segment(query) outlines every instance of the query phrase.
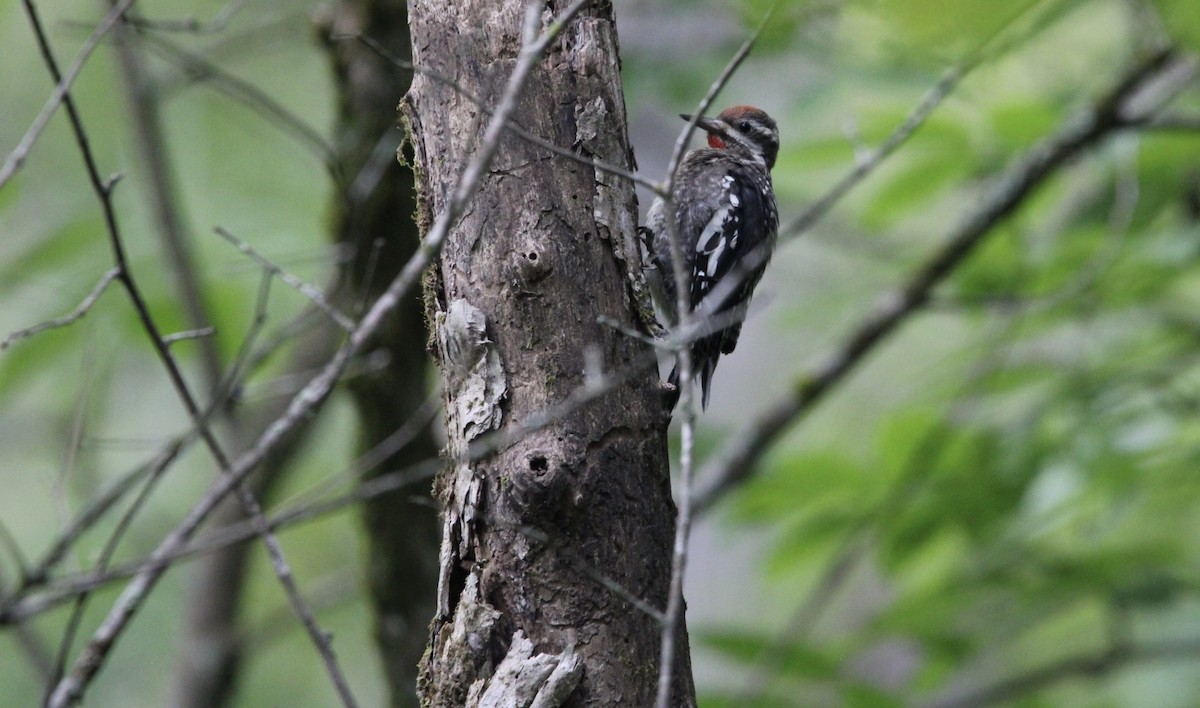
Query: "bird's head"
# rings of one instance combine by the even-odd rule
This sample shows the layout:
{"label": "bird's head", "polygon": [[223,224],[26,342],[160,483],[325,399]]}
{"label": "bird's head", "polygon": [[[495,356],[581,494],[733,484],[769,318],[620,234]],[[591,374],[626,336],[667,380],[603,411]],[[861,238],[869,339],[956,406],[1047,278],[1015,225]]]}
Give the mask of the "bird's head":
{"label": "bird's head", "polygon": [[[777,124],[767,113],[755,107],[742,105],[726,109],[714,118],[702,117],[697,121],[696,125],[707,132],[709,146],[718,149],[739,149],[760,156],[768,168],[772,168],[775,163],[779,148],[779,136]],[[690,121],[692,116],[681,113],[681,118]]]}

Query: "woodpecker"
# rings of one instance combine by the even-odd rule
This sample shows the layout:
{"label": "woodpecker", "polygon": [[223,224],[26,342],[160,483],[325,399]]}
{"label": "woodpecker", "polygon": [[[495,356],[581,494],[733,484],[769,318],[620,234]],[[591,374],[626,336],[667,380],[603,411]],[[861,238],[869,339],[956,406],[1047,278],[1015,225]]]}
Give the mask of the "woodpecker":
{"label": "woodpecker", "polygon": [[[702,407],[708,407],[711,380],[720,356],[735,350],[750,298],[765,269],[775,246],[779,219],[771,176],[780,145],[776,122],[762,110],[748,106],[734,106],[711,118],[700,118],[695,125],[707,132],[708,147],[691,151],[682,159],[671,189],[674,229],[688,284],[687,311],[697,315],[692,321],[696,328],[691,346],[692,365],[702,388]],[[649,258],[652,289],[658,292],[659,307],[669,323],[676,324],[677,304],[671,245],[672,232],[662,197],[654,201],[641,233]],[[674,388],[669,394],[668,404],[672,409],[680,396],[678,365],[667,378]],[[679,116],[691,122],[691,115]]]}

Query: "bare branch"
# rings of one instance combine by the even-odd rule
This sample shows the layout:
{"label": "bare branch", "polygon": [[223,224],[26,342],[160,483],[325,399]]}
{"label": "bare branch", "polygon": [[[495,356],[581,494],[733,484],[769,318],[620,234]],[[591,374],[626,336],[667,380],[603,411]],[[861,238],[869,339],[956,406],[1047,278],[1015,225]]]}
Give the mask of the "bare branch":
{"label": "bare branch", "polygon": [[[52,584],[47,583],[49,569],[55,565],[73,540],[85,530],[135,482],[147,473],[156,475],[177,456],[180,447],[196,439],[193,432],[174,442],[155,459],[154,467],[135,470],[119,487],[106,494],[95,506],[100,508],[86,510],[33,572],[21,592],[7,598],[0,610],[0,624],[14,624],[55,607],[78,595],[115,581],[137,575],[155,560],[153,556],[132,561],[102,572],[93,571],[59,579]],[[572,413],[623,385],[653,360],[633,361],[621,371],[605,373],[599,381],[593,380],[578,389],[559,405],[539,411],[538,415],[474,441],[468,453],[469,460],[482,459],[530,434],[562,420]],[[300,503],[271,515],[266,524],[271,531],[311,520],[353,504],[406,487],[414,482],[429,478],[445,464],[439,456],[364,482],[347,494],[330,499]],[[392,435],[359,457],[342,476],[355,476],[379,463],[411,440],[420,426],[428,422],[436,407],[429,401]],[[156,562],[168,562],[218,549],[253,538],[258,533],[252,519],[220,528],[178,548]],[[23,593],[37,586],[49,586],[42,593],[22,598]],[[648,613],[660,620],[661,612]]]}
{"label": "bare branch", "polygon": [[[142,572],[154,560],[153,556],[129,562],[104,572],[93,571],[59,579],[51,585],[46,582],[48,568],[56,564],[64,549],[49,555],[31,575],[41,580],[25,584],[23,592],[37,586],[49,585],[44,592],[26,597],[20,593],[8,598],[0,611],[0,624],[13,624],[56,607],[77,595]],[[653,359],[631,361],[627,367],[587,382],[559,404],[510,427],[475,440],[466,456],[470,460],[482,459],[530,434],[562,420],[574,412],[623,385]],[[445,464],[441,458],[435,457],[364,482],[351,492],[328,500],[303,503],[273,514],[266,522],[271,531],[312,520],[350,505],[406,487],[414,482],[429,478]],[[157,562],[168,562],[218,549],[253,538],[258,533],[252,519],[218,529],[173,551]],[[417,429],[432,416],[435,406],[428,402],[404,426],[356,460],[346,474],[354,476],[374,466],[411,440]],[[177,441],[161,455],[168,459],[155,464],[164,465],[178,453],[177,446],[191,441],[196,436],[192,432],[189,437]],[[72,528],[89,526],[101,512],[86,513]],[[137,470],[126,484],[131,484],[147,470]],[[647,613],[661,621],[662,612]],[[117,496],[116,489],[104,498]],[[68,545],[64,539],[56,547]]]}
{"label": "bare branch", "polygon": [[223,227],[217,226],[215,232],[257,263],[265,271],[279,278],[285,283],[309,299],[332,320],[347,332],[354,330],[355,325],[353,321],[331,304],[320,289],[288,272],[261,254],[248,243],[237,237]]}
{"label": "bare branch", "polygon": [[[170,442],[157,454],[153,460],[130,471],[91,501],[85,509],[71,522],[37,564],[32,568],[22,584],[22,591],[46,584],[52,571],[62,560],[78,539],[101,519],[145,477],[159,474],[165,467],[176,459],[178,455],[196,437],[192,432]],[[6,622],[9,608],[5,607],[2,614]]]}
{"label": "bare branch", "polygon": [[[130,130],[135,148],[148,175],[143,184],[155,218],[157,234],[165,247],[165,253],[172,267],[175,286],[191,327],[198,330],[207,327],[213,322],[206,300],[203,283],[196,265],[191,234],[184,223],[160,111],[160,97],[130,27],[123,21],[117,24],[112,33],[127,98]],[[208,389],[215,389],[221,376],[221,358],[218,343],[214,337],[199,343],[200,362]]]}
{"label": "bare branch", "polygon": [[[7,549],[18,570],[21,583],[25,583],[31,574],[30,565],[19,543],[7,525],[0,519],[0,545]],[[0,598],[6,594],[5,583],[0,575]],[[1,571],[4,566],[0,566]]]}
{"label": "bare branch", "polygon": [[924,705],[928,708],[976,708],[1016,700],[1064,680],[1077,677],[1102,677],[1129,664],[1200,656],[1200,638],[1185,639],[1166,640],[1139,645],[1119,642],[1099,652],[1067,657],[961,695],[933,700]]}
{"label": "bare branch", "polygon": [[986,60],[1008,48],[1011,29],[1021,20],[1044,8],[1047,2],[1034,2],[999,27],[963,60],[950,67],[890,135],[877,147],[863,151],[856,149],[855,167],[840,179],[832,188],[779,232],[784,239],[798,237],[825,216],[834,205],[909,139],[956,88],[967,75]]}
{"label": "bare branch", "polygon": [[20,168],[33,146],[60,105],[64,105],[75,121],[79,119],[69,94],[70,89],[91,54],[123,14],[133,4],[133,0],[122,0],[113,6],[84,42],[75,60],[64,75],[59,72],[43,30],[33,0],[23,0],[27,15],[34,26],[39,48],[47,64],[54,66],[53,72],[56,88],[33,123],[0,169],[0,189],[4,186]]}
{"label": "bare branch", "polygon": [[699,121],[709,109],[714,100],[746,58],[774,12],[773,6],[757,29],[741,46],[710,86],[708,91],[698,104],[688,124],[678,137],[668,164],[666,184],[658,188],[660,193],[669,195],[680,163],[682,160]]}
{"label": "bare branch", "polygon": [[[148,501],[171,461],[175,459],[182,444],[178,444],[159,459],[152,474],[147,477],[131,504],[120,517],[114,529],[110,534],[93,565],[94,572],[103,573],[109,566],[119,544],[132,524],[134,519]],[[47,692],[56,685],[62,677],[70,652],[83,619],[91,589],[88,589],[74,597],[74,605],[63,632],[50,681],[47,682]]]}
{"label": "bare branch", "polygon": [[[684,346],[676,352],[676,367],[680,389],[681,437],[679,492],[668,596],[661,635],[659,671],[655,705],[659,708],[669,708],[675,661],[676,646],[683,606],[683,580],[686,568],[692,509],[692,480],[694,457],[694,430],[696,414],[692,382],[693,364],[690,347]],[[742,45],[711,85],[677,141],[668,168],[667,179],[660,189],[664,205],[673,273],[662,274],[675,280],[677,322],[686,327],[691,319],[688,277],[685,267],[673,200],[673,185],[687,145],[699,121],[736,70],[748,55],[775,11],[776,3],[768,12],[758,27]]]}
{"label": "bare branch", "polygon": [[68,326],[79,320],[87,314],[110,284],[119,276],[120,270],[114,267],[107,271],[78,306],[65,316],[53,319],[9,334],[0,344],[0,350],[6,349],[17,341],[34,335],[46,330]]}
{"label": "bare branch", "polygon": [[[25,0],[25,9],[47,68],[59,86],[55,93],[66,107],[71,128],[79,148],[91,186],[100,204],[117,272],[116,279],[120,280],[144,330],[147,334],[179,397],[204,442],[222,470],[228,470],[228,460],[208,425],[152,315],[140,290],[130,271],[112,200],[113,181],[101,177],[82,119],[70,95],[68,82],[64,80],[32,0]],[[353,706],[354,701],[330,647],[328,637],[316,627],[315,621],[299,593],[277,542],[267,529],[260,530],[277,575],[298,615],[308,630],[344,703]],[[92,642],[77,661],[71,673],[62,679],[46,699],[49,706],[63,706],[79,700],[83,690],[102,665],[113,643],[109,641],[102,644]],[[256,520],[264,522],[261,509],[251,493],[237,480],[239,501]],[[120,17],[130,3],[122,2],[115,5],[92,35],[97,41]],[[72,70],[77,72],[83,56]]]}
{"label": "bare branch", "polygon": [[[1179,73],[1190,64],[1166,50],[1133,67],[1094,107],[1067,123],[1048,139],[1031,149],[997,179],[991,191],[946,239],[945,244],[914,272],[903,286],[885,296],[836,351],[812,372],[794,383],[790,394],[770,407],[747,429],[714,455],[703,476],[711,482],[696,500],[697,510],[706,510],[723,494],[752,475],[762,455],[774,440],[810,410],[910,316],[925,306],[936,286],[943,282],[989,233],[1022,205],[1034,190],[1074,158],[1118,130],[1144,123],[1151,115],[1131,110],[1132,102],[1171,76],[1174,91],[1180,90],[1192,72]],[[1160,102],[1144,110],[1157,110]]]}
{"label": "bare branch", "polygon": [[[18,592],[6,599],[0,610],[0,623],[17,623],[27,614],[23,614],[21,596],[32,589],[47,584],[52,571],[61,561],[79,538],[107,514],[109,510],[144,478],[149,476],[151,483],[167,469],[185,449],[199,438],[194,430],[177,437],[165,445],[151,460],[128,473],[90,503],[67,527],[36,566],[29,570]],[[255,315],[232,366],[213,397],[207,417],[216,409],[227,404],[240,382],[247,358],[264,323],[271,279],[270,273],[263,273],[255,309]],[[42,602],[35,612],[52,607],[80,592],[85,592],[105,582],[129,576],[131,572],[107,573],[94,569],[86,575],[93,581],[75,583],[75,590],[53,596],[48,603]]]}
{"label": "bare branch", "polygon": [[167,60],[180,66],[191,80],[209,84],[222,93],[246,106],[265,120],[292,137],[319,158],[328,171],[337,179],[334,149],[325,138],[300,117],[282,105],[257,86],[227,72],[206,59],[189,52],[163,37],[153,34],[142,34],[146,46]]}
{"label": "bare branch", "polygon": [[[53,658],[43,639],[31,625],[19,624],[14,631],[17,643],[41,678],[48,681],[51,677],[54,669]],[[25,565],[19,549],[8,534],[7,527],[0,523],[0,537],[10,544],[23,574],[25,570]],[[0,596],[5,595],[7,588],[7,580],[0,571]]]}
{"label": "bare branch", "polygon": [[854,167],[823,195],[780,231],[780,236],[785,239],[798,237],[819,221],[854,187],[869,175],[888,157],[904,144],[953,91],[972,68],[978,65],[979,57],[970,61],[956,65],[947,70],[897,128],[878,146],[866,152],[860,159],[856,159]]}
{"label": "bare branch", "polygon": [[[41,614],[94,590],[140,574],[153,562],[171,563],[178,560],[223,549],[255,538],[261,532],[251,519],[219,528],[193,541],[180,546],[161,558],[142,558],[116,565],[102,571],[95,570],[62,577],[47,585],[44,590],[11,600],[0,611],[0,624],[17,625],[29,618]],[[329,499],[302,503],[275,513],[267,519],[266,525],[272,532],[313,521],[357,503],[402,489],[422,480],[430,479],[443,464],[440,459],[430,458],[414,465],[367,480],[350,492]]]}
{"label": "bare branch", "polygon": [[236,13],[240,11],[245,4],[246,0],[229,0],[209,21],[202,21],[194,17],[175,20],[154,20],[143,17],[136,17],[128,16],[126,21],[132,26],[142,29],[148,29],[165,32],[177,32],[193,34],[209,34],[223,31]]}
{"label": "bare branch", "polygon": [[213,336],[216,331],[214,327],[210,326],[202,328],[187,330],[163,336],[164,343],[168,344],[174,344],[175,342],[198,339],[209,338]]}
{"label": "bare branch", "polygon": [[523,49],[478,149],[462,173],[449,204],[436,221],[418,251],[377,300],[322,372],[294,397],[283,416],[273,423],[243,455],[229,465],[221,465],[227,471],[200,499],[188,514],[160,543],[149,559],[120,595],[68,676],[60,683],[52,696],[51,705],[62,706],[76,699],[98,671],[104,658],[168,567],[170,555],[183,547],[219,502],[238,487],[244,479],[285,436],[324,402],[351,359],[369,339],[406,292],[417,282],[420,274],[437,253],[451,226],[458,220],[495,155],[504,126],[531,71],[548,45],[588,0],[576,0],[538,38]]}
{"label": "bare branch", "polygon": [[1172,115],[1170,116],[1164,116],[1148,123],[1144,129],[1148,131],[1159,132],[1200,132],[1200,116],[1186,115]]}

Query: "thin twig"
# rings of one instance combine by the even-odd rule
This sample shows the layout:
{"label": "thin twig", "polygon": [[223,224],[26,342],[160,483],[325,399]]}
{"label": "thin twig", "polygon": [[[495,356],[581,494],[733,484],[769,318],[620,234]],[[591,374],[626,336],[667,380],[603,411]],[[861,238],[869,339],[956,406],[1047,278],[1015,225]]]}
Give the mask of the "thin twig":
{"label": "thin twig", "polygon": [[781,239],[788,239],[798,237],[819,221],[850,191],[871,173],[898,148],[904,144],[953,91],[967,74],[978,64],[980,56],[954,66],[947,70],[897,128],[878,146],[870,150],[860,159],[856,159],[854,167],[817,200],[810,205],[790,223],[780,230]]}
{"label": "thin twig", "polygon": [[[52,656],[44,640],[32,625],[20,624],[13,629],[17,645],[21,648],[40,677],[47,682],[51,677],[54,669]],[[3,566],[0,566],[0,598],[7,594],[7,581],[3,574]],[[24,573],[25,566],[18,549],[14,546],[20,566],[20,572]],[[7,535],[7,528],[0,524],[0,536]]]}
{"label": "thin twig", "polygon": [[[146,504],[162,478],[170,461],[174,460],[181,446],[176,445],[174,450],[161,457],[152,474],[147,477],[130,505],[120,517],[114,529],[109,535],[92,567],[94,572],[103,573],[108,568],[120,542],[131,527],[135,518]],[[44,702],[49,701],[51,689],[61,680],[75,639],[84,617],[90,595],[90,591],[85,591],[74,597],[74,604],[62,635],[50,680],[46,685],[47,694],[44,698]]]}
{"label": "thin twig", "polygon": [[191,80],[204,83],[246,106],[265,120],[293,137],[319,159],[333,177],[337,179],[337,163],[334,150],[324,136],[305,122],[303,118],[288,109],[258,87],[222,69],[207,59],[189,52],[163,37],[147,32],[142,36],[148,48],[181,67]]}
{"label": "thin twig", "polygon": [[246,0],[230,0],[209,21],[202,21],[194,17],[175,20],[154,20],[143,17],[127,17],[127,23],[140,29],[147,29],[164,32],[176,32],[192,34],[209,34],[223,31],[228,25],[233,16],[245,5]]}
{"label": "thin twig", "polygon": [[1172,115],[1174,116],[1165,116],[1147,123],[1143,130],[1155,132],[1200,132],[1200,116]]}
{"label": "thin twig", "polygon": [[[977,48],[944,72],[938,82],[928,90],[921,100],[879,146],[872,148],[862,143],[854,119],[844,129],[854,146],[855,166],[824,194],[803,211],[789,224],[781,229],[780,234],[784,241],[790,241],[804,234],[816,223],[827,215],[833,206],[874,171],[888,157],[906,142],[925,122],[933,112],[974,69],[989,59],[1006,51],[1020,39],[1013,30],[1019,21],[1054,3],[1049,0],[1042,0],[1026,7],[997,29]],[[842,238],[826,244],[841,248],[850,248],[859,254],[868,253],[889,261],[893,254],[886,252],[892,250],[872,241],[861,241],[848,246]],[[1029,26],[1036,26],[1036,21],[1030,21]]]}
{"label": "thin twig", "polygon": [[[142,558],[115,565],[102,572],[92,571],[63,576],[36,593],[26,595],[0,609],[0,625],[18,625],[31,617],[44,613],[72,600],[77,596],[140,574],[152,562],[170,562],[220,550],[254,539],[260,532],[251,519],[219,528],[176,548],[160,558]],[[328,499],[309,502],[276,512],[267,518],[266,525],[272,532],[313,521],[352,505],[405,488],[416,482],[429,479],[445,464],[439,458],[430,458],[404,468],[371,478],[348,493]]]}
{"label": "thin twig", "polygon": [[[683,581],[686,568],[692,509],[692,479],[694,456],[694,430],[696,415],[694,393],[692,384],[693,366],[690,346],[683,346],[676,352],[676,367],[680,389],[681,437],[679,492],[667,603],[661,632],[659,670],[655,706],[659,708],[669,708],[673,681],[676,677],[675,658],[683,608]],[[709,88],[677,140],[668,166],[667,177],[657,190],[662,197],[672,263],[672,273],[663,276],[673,278],[675,283],[677,321],[682,328],[691,325],[689,274],[685,270],[673,199],[674,184],[684,153],[698,122],[747,56],[776,10],[777,3],[768,12],[756,30],[741,46]]]}
{"label": "thin twig", "polygon": [[[89,572],[62,578],[51,584],[46,583],[47,569],[54,564],[47,559],[37,566],[31,575],[41,578],[40,582],[27,584],[23,592],[38,586],[47,586],[46,591],[25,597],[20,592],[6,599],[6,604],[0,608],[0,624],[12,624],[54,608],[78,594],[140,573],[155,560],[153,555],[115,567],[104,573]],[[605,374],[601,381],[593,381],[579,388],[558,405],[540,411],[530,418],[474,441],[467,455],[468,460],[483,459],[531,434],[565,418],[595,400],[625,384],[654,360],[634,360],[622,370]],[[445,465],[441,457],[432,457],[395,472],[365,481],[353,491],[341,497],[304,504],[273,514],[266,525],[272,530],[303,522],[370,498],[397,490],[416,481],[430,477]],[[257,535],[251,519],[214,531],[173,551],[156,562],[168,562],[242,542]],[[363,455],[350,468],[351,475],[373,467],[410,439],[416,425],[429,419],[433,408],[423,406],[404,427]],[[175,442],[180,445],[190,442],[189,438]],[[172,448],[170,454],[171,459],[179,450]],[[81,521],[72,526],[90,526]]]}
{"label": "thin twig", "polygon": [[1200,638],[1187,638],[1138,644],[1116,643],[1098,652],[1081,654],[1060,659],[1022,673],[953,697],[932,700],[924,705],[928,708],[979,708],[1028,696],[1037,691],[1069,678],[1081,677],[1098,677],[1132,663],[1184,658],[1200,655]]}
{"label": "thin twig", "polygon": [[188,433],[171,441],[156,454],[153,461],[140,465],[126,474],[96,498],[71,522],[37,564],[30,569],[28,576],[22,584],[22,592],[46,584],[53,570],[62,560],[82,535],[107,515],[108,511],[145,477],[156,475],[177,457],[196,437],[194,433]]}
{"label": "thin twig", "polygon": [[[244,382],[269,355],[275,351],[275,346],[269,346],[266,353],[256,350],[255,346],[267,324],[267,310],[273,278],[269,272],[261,271],[254,313],[249,327],[222,383],[219,394],[213,396],[214,403],[218,401],[224,401],[225,405],[234,405],[240,398]],[[287,338],[280,338],[271,344],[281,347]]]}
{"label": "thin twig", "polygon": [[[363,475],[381,465],[427,430],[440,406],[436,390],[398,427],[385,438],[361,454],[342,471],[331,475],[320,483],[294,496],[287,502],[292,508],[273,514],[269,522],[274,527],[285,525],[294,519],[307,518],[338,509],[356,501],[362,501],[430,476],[442,458],[436,456],[417,462],[398,472],[380,476],[396,477],[400,473],[409,481],[376,483],[376,477],[364,481]],[[248,521],[241,521],[223,527],[188,546],[188,554],[204,552],[247,538],[247,532],[253,532]],[[334,492],[348,481],[356,487],[349,494],[322,502],[320,496]],[[221,538],[230,539],[222,543]]]}
{"label": "thin twig", "polygon": [[[601,380],[586,383],[556,406],[542,410],[525,420],[473,441],[466,460],[483,459],[531,434],[564,419],[584,406],[625,384],[654,360],[648,358],[633,361],[620,371],[606,373]],[[46,590],[36,595],[10,597],[0,611],[0,624],[12,624],[54,608],[78,594],[140,573],[155,560],[153,555],[115,567],[104,573],[90,572],[62,578],[49,585],[43,581],[37,585],[47,585]],[[306,521],[355,503],[394,491],[421,479],[427,479],[444,466],[444,459],[433,457],[402,469],[364,482],[351,493],[325,501],[317,501],[275,513],[266,522],[272,531]],[[214,531],[177,549],[156,562],[168,562],[221,548],[253,538],[256,534],[252,520],[247,520]],[[360,457],[350,470],[370,468],[393,452],[391,446],[411,432],[407,425]],[[419,411],[410,422],[423,418]]]}
{"label": "thin twig", "polygon": [[355,324],[351,318],[341,312],[331,304],[320,289],[290,273],[260,253],[247,242],[234,235],[225,228],[217,226],[215,232],[257,263],[263,270],[276,276],[286,284],[299,292],[310,300],[340,327],[348,332],[354,330]]}
{"label": "thin twig", "polygon": [[536,41],[524,47],[478,149],[462,173],[449,203],[430,229],[420,248],[377,300],[324,369],[292,399],[285,413],[264,431],[249,449],[224,469],[228,470],[201,497],[182,521],[161,541],[145,564],[121,593],[72,670],[55,691],[53,705],[62,706],[77,697],[91,681],[107,654],[170,564],[169,555],[183,547],[199,526],[225,497],[235,490],[281,440],[324,402],[352,357],[366,344],[387,316],[399,303],[401,296],[414,286],[422,272],[439,250],[449,230],[461,216],[497,151],[504,126],[533,68],[550,42],[554,40],[573,16],[590,0],[575,0]]}
{"label": "thin twig", "polygon": [[[0,609],[0,623],[20,622],[27,614],[22,614],[22,603],[16,602],[29,590],[47,584],[51,571],[62,559],[79,538],[97,522],[144,477],[150,476],[147,484],[152,485],[178,456],[199,437],[194,429],[171,441],[148,462],[131,471],[90,504],[64,531],[39,563],[30,570],[23,582],[19,592],[8,598]],[[269,295],[270,274],[263,273],[255,309],[255,316],[229,372],[218,388],[206,416],[229,401],[240,383],[240,375],[258,334],[265,323],[265,312]],[[78,582],[74,592],[61,593],[51,598],[51,603],[41,603],[37,611],[48,609],[78,593],[88,591],[111,580],[127,577],[133,572],[99,572],[93,570],[86,575],[97,582]],[[146,493],[139,491],[137,506]],[[254,536],[253,530],[247,537]]]}
{"label": "thin twig", "polygon": [[[76,115],[75,107],[69,95],[70,89],[91,54],[123,14],[133,4],[133,0],[122,0],[110,9],[84,42],[75,60],[64,75],[57,70],[57,62],[50,56],[49,61],[54,61],[55,90],[47,100],[38,116],[0,169],[0,189],[4,186],[20,168],[33,146],[60,105],[64,105],[70,114]],[[23,0],[27,14],[37,26],[39,48],[45,58],[49,50],[32,0]]]}
{"label": "thin twig", "polygon": [[[8,550],[17,569],[21,584],[25,583],[31,574],[29,562],[22,549],[9,527],[0,518],[0,545]],[[0,598],[6,597],[8,593],[5,588],[6,584],[0,575]],[[0,572],[4,567],[0,565]]]}
{"label": "thin twig", "polygon": [[[25,9],[47,69],[59,86],[55,95],[61,95],[92,189],[100,203],[119,281],[123,286],[143,329],[147,334],[189,416],[221,470],[228,470],[228,460],[212,432],[181,371],[150,312],[139,286],[131,274],[112,199],[113,181],[101,177],[83,122],[58,66],[33,0],[25,0]],[[352,707],[354,700],[330,647],[328,636],[317,628],[315,620],[300,595],[277,542],[268,530],[261,533],[276,574],[288,597],[316,645],[344,704]],[[76,702],[91,679],[100,668],[111,647],[111,641],[98,646],[93,640],[76,662],[71,672],[56,685],[47,698],[47,705],[56,708]],[[239,480],[237,486],[239,500],[251,516],[263,522],[261,507]],[[118,20],[128,3],[116,4],[92,36],[99,37]]]}
{"label": "thin twig", "polygon": [[[644,186],[657,194],[661,191],[663,185],[629,170],[560,146],[525,129],[516,117],[512,117],[506,125],[507,129],[525,140],[559,155],[600,171],[627,179],[634,183]],[[436,82],[447,86],[480,109],[486,114],[491,115],[491,109],[485,102],[452,77],[395,56],[371,37],[357,34],[353,35],[334,35],[331,40],[358,40],[382,58],[399,68],[406,69],[425,76]]]}
{"label": "thin twig", "polygon": [[[147,173],[145,188],[158,235],[165,247],[165,253],[173,271],[173,282],[192,330],[211,326],[213,320],[208,305],[203,281],[196,266],[192,235],[183,220],[161,112],[161,99],[132,32],[125,20],[117,24],[112,33],[128,103],[129,125],[135,147]],[[221,376],[221,357],[218,343],[214,337],[199,343],[199,358],[207,390],[215,389]]]}
{"label": "thin twig", "polygon": [[167,344],[173,344],[180,341],[208,338],[212,337],[216,331],[215,327],[209,326],[202,328],[182,331],[163,336],[163,341]]}
{"label": "thin twig", "polygon": [[[1144,123],[1150,116],[1143,113],[1130,114],[1129,102],[1158,80],[1178,73],[1184,62],[1168,51],[1157,54],[1130,70],[1114,87],[1088,111],[1063,125],[1054,135],[1028,151],[997,179],[992,189],[949,235],[943,246],[909,277],[903,286],[884,296],[838,349],[812,372],[793,383],[791,393],[778,401],[713,457],[703,476],[711,482],[696,500],[697,511],[707,510],[720,496],[749,477],[771,443],[794,423],[803,417],[899,326],[927,303],[933,292],[997,225],[1016,211],[1037,188],[1071,160],[1116,131]],[[1180,90],[1189,74],[1175,79],[1174,91]],[[1160,104],[1146,110],[1156,110]]]}
{"label": "thin twig", "polygon": [[77,307],[65,316],[46,321],[25,329],[16,331],[8,335],[0,344],[0,350],[6,349],[14,343],[20,340],[50,329],[65,327],[74,323],[86,315],[107,288],[120,275],[120,270],[114,267],[107,271]]}
{"label": "thin twig", "polygon": [[798,237],[821,219],[854,187],[873,172],[887,158],[908,141],[930,116],[958,86],[966,76],[985,61],[1009,47],[1013,28],[1022,19],[1032,15],[1048,2],[1035,2],[1017,13],[983,40],[981,44],[964,59],[947,69],[904,119],[880,145],[860,153],[856,151],[855,166],[823,195],[780,231],[781,238],[788,239]]}

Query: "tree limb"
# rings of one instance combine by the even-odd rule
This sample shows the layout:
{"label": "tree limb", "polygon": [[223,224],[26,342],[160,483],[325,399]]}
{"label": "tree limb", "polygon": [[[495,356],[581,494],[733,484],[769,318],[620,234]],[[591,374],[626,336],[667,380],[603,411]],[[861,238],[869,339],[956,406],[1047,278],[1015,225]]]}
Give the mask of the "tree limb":
{"label": "tree limb", "polygon": [[1146,107],[1134,105],[1166,80],[1168,96],[1181,89],[1195,67],[1171,51],[1161,51],[1135,66],[1089,109],[1068,122],[1051,137],[1031,149],[998,178],[989,192],[949,235],[943,246],[915,271],[901,287],[884,296],[837,350],[809,374],[793,382],[790,394],[775,403],[713,456],[702,476],[711,481],[695,500],[697,511],[707,510],[724,494],[753,475],[760,460],[772,443],[796,422],[806,415],[877,347],[926,304],[934,290],[962,263],[997,225],[1013,214],[1040,185],[1073,159],[1119,130],[1142,125],[1162,103]]}

